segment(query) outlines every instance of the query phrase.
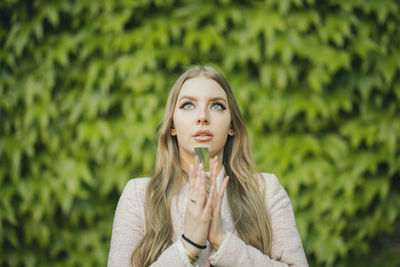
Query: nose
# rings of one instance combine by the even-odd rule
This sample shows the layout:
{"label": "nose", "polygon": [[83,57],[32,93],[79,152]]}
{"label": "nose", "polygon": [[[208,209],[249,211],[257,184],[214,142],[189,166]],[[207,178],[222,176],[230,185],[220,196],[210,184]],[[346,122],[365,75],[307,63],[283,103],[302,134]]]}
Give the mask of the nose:
{"label": "nose", "polygon": [[199,107],[197,116],[196,120],[197,124],[209,124],[209,115],[207,109],[208,108],[200,108]]}

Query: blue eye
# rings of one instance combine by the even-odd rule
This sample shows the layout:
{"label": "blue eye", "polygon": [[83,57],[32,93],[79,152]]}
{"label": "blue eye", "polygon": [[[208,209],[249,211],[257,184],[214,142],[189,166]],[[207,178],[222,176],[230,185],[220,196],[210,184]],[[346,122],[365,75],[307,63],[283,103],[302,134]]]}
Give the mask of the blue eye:
{"label": "blue eye", "polygon": [[192,103],[188,102],[187,102],[183,104],[182,104],[180,108],[183,109],[187,110],[191,110],[194,109],[194,105]]}
{"label": "blue eye", "polygon": [[217,103],[213,103],[211,107],[212,109],[217,110],[225,110],[226,108],[221,103],[215,102]]}

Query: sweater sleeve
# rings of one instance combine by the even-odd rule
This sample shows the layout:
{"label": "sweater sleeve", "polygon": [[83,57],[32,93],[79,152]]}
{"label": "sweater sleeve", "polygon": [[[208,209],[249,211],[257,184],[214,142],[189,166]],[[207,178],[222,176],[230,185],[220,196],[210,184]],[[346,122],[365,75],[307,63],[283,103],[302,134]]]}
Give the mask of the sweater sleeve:
{"label": "sweater sleeve", "polygon": [[259,266],[282,267],[287,267],[287,264],[276,261],[265,255],[257,249],[247,244],[238,237],[233,234],[228,232],[226,237],[224,241],[221,245],[217,252],[210,257],[210,261],[212,265],[220,267],[242,267]]}
{"label": "sweater sleeve", "polygon": [[221,267],[228,266],[238,266],[242,267],[249,266],[268,266],[275,267],[292,266],[303,267],[308,265],[304,252],[301,240],[296,225],[293,210],[288,196],[286,192],[280,184],[277,178],[271,174],[262,174],[266,180],[266,195],[265,199],[271,219],[272,233],[272,241],[271,258],[252,246],[248,245],[238,237],[231,233],[228,233],[224,241],[221,245],[217,252],[210,257],[210,262],[215,266]]}
{"label": "sweater sleeve", "polygon": [[[128,182],[123,191],[117,205],[113,225],[110,249],[108,259],[108,267],[128,267],[132,266],[131,261],[131,256],[135,247],[145,234],[144,212],[144,193],[146,189],[146,179],[135,179]],[[164,251],[157,260],[150,265],[154,267],[163,266],[172,266],[183,267],[192,266],[185,254],[184,247],[182,246],[179,239]]]}

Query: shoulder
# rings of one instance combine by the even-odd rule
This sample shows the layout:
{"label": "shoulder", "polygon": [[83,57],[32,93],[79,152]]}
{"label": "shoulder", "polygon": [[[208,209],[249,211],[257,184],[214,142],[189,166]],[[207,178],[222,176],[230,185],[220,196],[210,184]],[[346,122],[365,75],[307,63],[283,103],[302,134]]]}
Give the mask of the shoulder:
{"label": "shoulder", "polygon": [[258,180],[266,190],[266,193],[271,192],[278,191],[283,189],[284,190],[278,179],[276,175],[272,173],[259,173],[258,176]]}
{"label": "shoulder", "polygon": [[145,189],[151,178],[147,177],[142,177],[140,178],[136,178],[130,179],[126,185],[124,190],[136,190]]}
{"label": "shoulder", "polygon": [[277,185],[278,184],[280,185],[279,181],[276,175],[272,173],[268,173],[262,172],[264,173],[259,173],[259,176],[261,176],[265,182],[265,183],[273,185]]}
{"label": "shoulder", "polygon": [[265,200],[269,208],[277,208],[277,207],[290,205],[290,200],[288,195],[286,191],[279,181],[279,180],[275,174],[269,173],[260,173],[260,177],[264,188],[264,192]]}
{"label": "shoulder", "polygon": [[144,199],[145,194],[147,185],[150,180],[151,179],[147,177],[145,178],[138,178],[130,179],[125,186],[122,193],[121,198],[126,198],[131,200],[138,199]]}

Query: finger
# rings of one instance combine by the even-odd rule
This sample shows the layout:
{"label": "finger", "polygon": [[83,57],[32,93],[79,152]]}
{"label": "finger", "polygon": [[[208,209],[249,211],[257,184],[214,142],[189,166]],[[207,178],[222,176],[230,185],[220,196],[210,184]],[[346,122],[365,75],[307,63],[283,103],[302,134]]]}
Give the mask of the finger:
{"label": "finger", "polygon": [[[195,185],[193,193],[192,191],[192,196],[194,197],[195,201],[199,201],[201,196],[200,194],[201,186],[201,173],[202,163],[198,164],[198,168],[194,171],[195,173]],[[196,166],[196,163],[195,164]]]}
{"label": "finger", "polygon": [[224,179],[219,192],[218,197],[218,201],[222,201],[225,191],[226,188],[229,180],[229,176],[226,176]]}
{"label": "finger", "polygon": [[191,173],[194,181],[195,181],[197,177],[197,173],[199,165],[199,160],[197,156],[197,154],[194,158],[194,160],[193,164],[190,165],[193,166],[193,169],[191,169]]}
{"label": "finger", "polygon": [[194,186],[195,177],[194,166],[193,164],[190,164],[189,177],[189,182],[191,191]]}
{"label": "finger", "polygon": [[214,190],[214,194],[213,198],[214,200],[212,204],[213,204],[213,210],[216,208],[217,204],[218,193],[217,188]]}
{"label": "finger", "polygon": [[209,196],[207,200],[207,202],[205,208],[203,212],[203,216],[207,217],[205,218],[210,218],[212,210],[213,203],[215,199],[215,193],[216,191],[215,186],[211,186],[210,189]]}
{"label": "finger", "polygon": [[210,170],[210,176],[212,177],[214,174],[214,158],[210,158],[209,164]]}
{"label": "finger", "polygon": [[194,169],[197,170],[199,166],[200,162],[200,160],[198,156],[196,155],[195,154],[194,161]]}
{"label": "finger", "polygon": [[218,165],[217,156],[215,156],[210,163],[211,163],[210,166],[211,183],[211,187],[212,185],[216,186],[216,180],[218,168]]}
{"label": "finger", "polygon": [[201,183],[201,179],[202,165],[203,165],[202,163],[198,163],[197,165],[196,174],[196,179],[197,191],[199,187],[199,186]]}
{"label": "finger", "polygon": [[190,184],[191,182],[190,193],[191,195],[194,194],[196,186],[197,176],[198,162],[199,164],[198,158],[196,155],[194,158],[194,163],[190,165]]}
{"label": "finger", "polygon": [[219,191],[216,203],[213,214],[213,216],[217,216],[220,215],[220,212],[223,198],[225,191],[226,188],[229,180],[229,176],[228,176],[224,178],[223,182]]}
{"label": "finger", "polygon": [[204,207],[206,200],[206,176],[203,168],[202,166],[202,170],[200,176],[200,183],[199,194],[200,194],[199,198],[201,207]]}
{"label": "finger", "polygon": [[196,189],[197,173],[195,168],[193,164],[191,164],[190,167],[190,187],[189,192],[190,196],[193,196],[195,193]]}

